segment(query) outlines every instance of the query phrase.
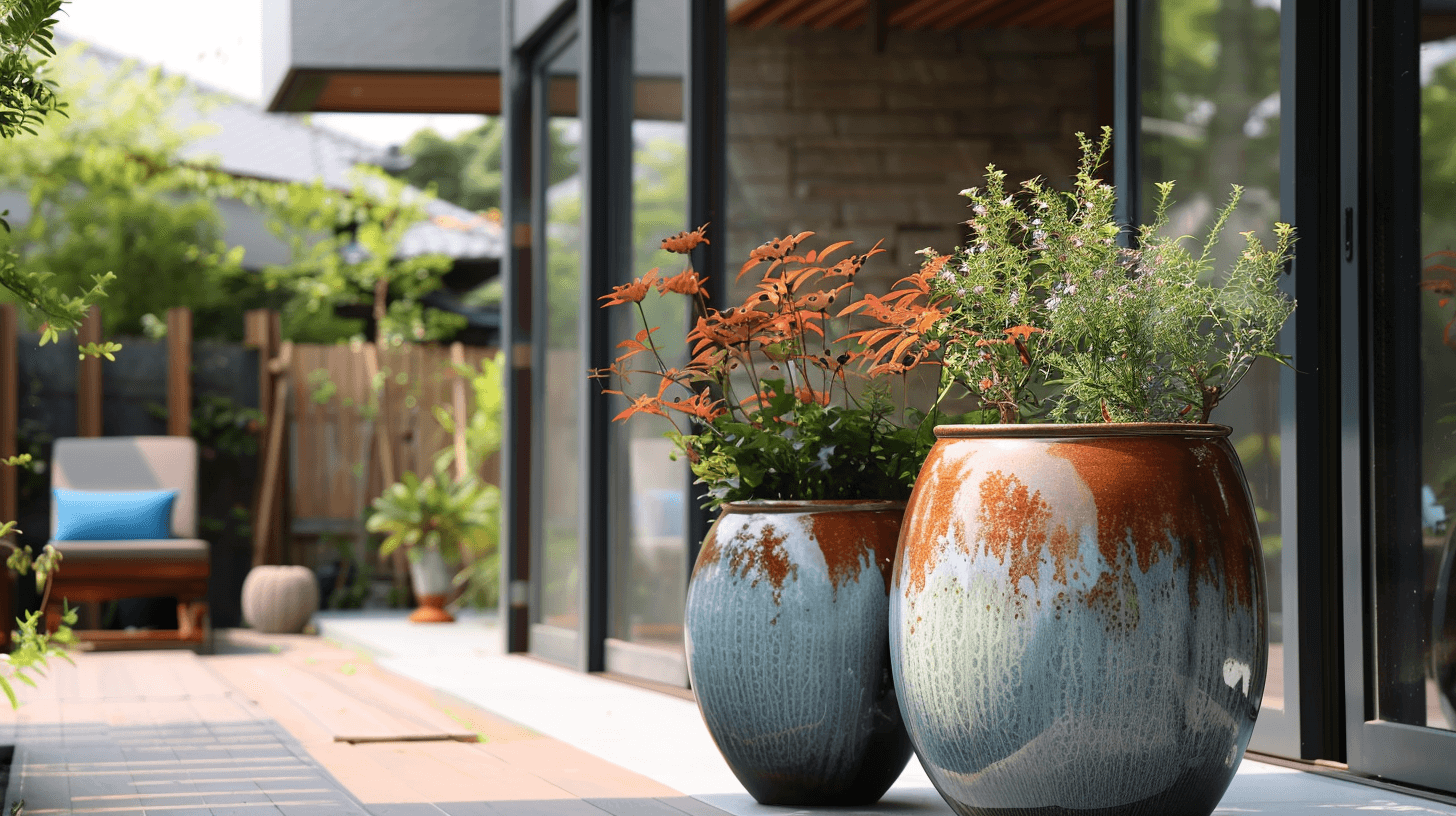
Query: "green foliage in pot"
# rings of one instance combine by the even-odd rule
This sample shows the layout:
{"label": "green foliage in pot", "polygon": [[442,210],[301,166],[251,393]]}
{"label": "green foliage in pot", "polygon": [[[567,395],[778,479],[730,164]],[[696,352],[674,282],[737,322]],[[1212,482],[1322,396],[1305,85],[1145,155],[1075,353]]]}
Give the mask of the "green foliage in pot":
{"label": "green foliage in pot", "polygon": [[380,550],[381,556],[388,556],[401,546],[406,547],[413,558],[417,548],[428,547],[439,549],[448,557],[451,546],[480,546],[480,540],[497,538],[499,515],[499,490],[473,476],[456,480],[449,468],[437,466],[432,474],[423,478],[412,472],[407,472],[372,502],[372,511],[365,524],[370,532],[384,535]]}
{"label": "green foliage in pot", "polygon": [[[503,439],[504,396],[503,390],[504,364],[501,355],[481,359],[478,370],[462,364],[453,366],[456,374],[464,378],[470,390],[473,405],[464,424],[466,470],[471,473],[480,473],[489,457],[499,452]],[[460,602],[478,608],[488,608],[495,605],[499,597],[500,571],[499,523],[498,511],[488,533],[463,541],[464,563],[453,579],[454,585],[460,589]],[[439,452],[434,460],[436,469],[454,467],[456,452],[453,444]],[[434,414],[443,429],[451,435],[456,431],[454,417],[441,406],[434,406]],[[499,498],[495,485],[483,484],[482,489],[490,491]]]}
{"label": "green foliage in pot", "polygon": [[1267,248],[1251,233],[1243,233],[1245,246],[1229,269],[1215,270],[1214,250],[1242,192],[1236,185],[1205,239],[1165,235],[1173,183],[1161,183],[1152,222],[1136,229],[1132,248],[1119,243],[1125,229],[1114,218],[1114,188],[1095,177],[1112,138],[1108,128],[1097,143],[1079,134],[1083,155],[1071,192],[1058,192],[1036,178],[1008,190],[1004,173],[989,166],[985,185],[963,191],[971,211],[969,244],[945,255],[926,249],[923,269],[897,283],[893,308],[871,298],[853,307],[883,327],[863,334],[869,343],[940,364],[942,396],[960,385],[1004,423],[1040,418],[1075,422],[1208,421],[1210,413],[1260,357],[1285,361],[1277,351],[1277,334],[1295,305],[1277,284],[1292,254],[1293,228],[1275,223],[1273,248]]}

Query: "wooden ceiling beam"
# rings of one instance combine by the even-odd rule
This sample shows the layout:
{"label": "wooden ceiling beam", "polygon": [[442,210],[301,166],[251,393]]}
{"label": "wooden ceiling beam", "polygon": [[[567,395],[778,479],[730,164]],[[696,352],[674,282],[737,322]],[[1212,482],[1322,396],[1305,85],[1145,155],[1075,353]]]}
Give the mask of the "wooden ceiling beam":
{"label": "wooden ceiling beam", "polygon": [[1029,0],[1020,3],[998,0],[994,2],[982,2],[963,8],[941,20],[934,26],[936,30],[945,30],[956,27],[979,28],[990,28],[1002,25],[1002,21],[1009,17],[1018,16],[1027,12],[1029,7],[1040,8],[1047,4],[1048,0]]}
{"label": "wooden ceiling beam", "polygon": [[891,13],[890,25],[911,30],[929,26],[943,14],[963,4],[966,0],[914,0],[910,4]]}
{"label": "wooden ceiling beam", "polygon": [[1113,25],[1114,13],[1113,3],[1109,0],[1101,0],[1101,2],[1090,4],[1082,14],[1068,20],[1069,27],[1079,28],[1086,27],[1094,27],[1105,28]]}
{"label": "wooden ceiling beam", "polygon": [[[888,13],[888,26],[907,30],[930,29],[1022,27],[1033,28],[1073,28],[1096,25],[1105,27],[1112,15],[1112,0],[900,0],[900,4]],[[729,3],[728,23],[760,29],[775,25],[787,28],[809,26],[816,30],[857,27],[865,24],[868,0],[738,0]]]}
{"label": "wooden ceiling beam", "polygon": [[964,25],[966,20],[972,20],[983,15],[993,15],[999,12],[1004,12],[1008,6],[1015,8],[1022,8],[1025,2],[1036,2],[1036,0],[1024,0],[1024,2],[1008,2],[1008,0],[969,0],[960,4],[957,8],[951,9],[934,21],[931,27],[937,30],[943,31]]}
{"label": "wooden ceiling beam", "polygon": [[1035,27],[1043,21],[1065,11],[1066,3],[1052,0],[1044,0],[1039,4],[1031,4],[1015,11],[999,20],[997,24],[1001,27]]}
{"label": "wooden ceiling beam", "polygon": [[762,29],[779,22],[808,4],[817,0],[774,0],[776,1],[761,7],[756,12],[745,19],[746,25],[752,29]]}
{"label": "wooden ceiling beam", "polygon": [[1026,9],[1020,13],[1005,19],[999,24],[1005,27],[1051,27],[1064,28],[1075,27],[1065,24],[1067,20],[1084,11],[1087,6],[1094,4],[1103,5],[1107,0],[1049,0],[1038,6]]}
{"label": "wooden ceiling beam", "polygon": [[738,0],[732,3],[727,10],[727,19],[730,24],[743,24],[747,19],[764,6],[776,1],[774,0]]}
{"label": "wooden ceiling beam", "polygon": [[1104,16],[1110,21],[1114,12],[1113,0],[1079,0],[1074,3],[1070,3],[1067,11],[1057,18],[1057,25],[1066,28],[1075,28],[1084,26],[1086,20],[1099,18]]}
{"label": "wooden ceiling beam", "polygon": [[857,7],[862,8],[867,0],[809,0],[808,4],[801,7],[794,13],[781,19],[781,24],[787,27],[795,27],[814,24],[820,17],[847,9],[852,12]]}
{"label": "wooden ceiling beam", "polygon": [[837,26],[843,28],[855,28],[864,21],[865,3],[845,3],[841,9],[822,16],[810,26],[815,30],[823,30]]}

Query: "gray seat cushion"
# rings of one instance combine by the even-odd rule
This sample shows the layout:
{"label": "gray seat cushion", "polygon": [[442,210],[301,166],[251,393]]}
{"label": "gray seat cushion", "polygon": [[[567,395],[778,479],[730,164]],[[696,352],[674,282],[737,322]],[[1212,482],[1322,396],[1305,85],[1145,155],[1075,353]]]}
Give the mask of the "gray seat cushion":
{"label": "gray seat cushion", "polygon": [[144,539],[118,541],[96,540],[92,541],[80,540],[50,542],[64,557],[60,568],[64,572],[66,560],[101,560],[105,559],[128,560],[192,560],[207,561],[209,552],[207,542],[199,539]]}

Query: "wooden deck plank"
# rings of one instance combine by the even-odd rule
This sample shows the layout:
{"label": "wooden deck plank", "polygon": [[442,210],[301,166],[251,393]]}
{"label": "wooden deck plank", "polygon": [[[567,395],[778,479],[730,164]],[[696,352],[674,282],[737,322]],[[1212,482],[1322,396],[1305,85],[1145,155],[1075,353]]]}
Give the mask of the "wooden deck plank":
{"label": "wooden deck plank", "polygon": [[[216,667],[243,690],[270,696],[276,705],[280,696],[309,719],[332,740],[342,742],[381,742],[424,740],[475,741],[474,733],[443,716],[431,717],[416,710],[404,713],[400,708],[419,708],[406,703],[397,708],[384,701],[355,695],[351,688],[289,661],[260,656],[235,658],[218,662]],[[285,723],[298,723],[301,717],[286,712],[273,715]]]}
{"label": "wooden deck plank", "polygon": [[[8,721],[0,714],[0,731],[9,725],[22,732],[19,785],[30,816],[186,810],[185,816],[223,816],[224,812],[260,816],[366,816],[402,816],[453,811],[445,805],[470,803],[482,814],[656,813],[662,809],[649,803],[683,800],[680,793],[586,753],[462,703],[455,706],[463,726],[439,710],[439,692],[382,671],[355,654],[313,638],[251,643],[251,654],[201,657],[190,652],[78,654],[76,667],[58,666],[40,689],[26,689],[27,704]],[[349,744],[333,741],[336,724],[310,710],[323,706],[359,719],[369,710],[380,724],[428,721],[487,734],[486,744],[446,741]]]}
{"label": "wooden deck plank", "polygon": [[[416,724],[423,734],[438,733],[459,741],[475,742],[475,732],[427,703],[403,690],[398,683],[391,683],[371,666],[359,667],[357,656],[351,656],[351,661],[334,667],[329,660],[319,660],[307,668],[319,679],[342,692],[379,709],[389,711],[399,720]],[[351,664],[355,670],[346,673],[344,669]]]}

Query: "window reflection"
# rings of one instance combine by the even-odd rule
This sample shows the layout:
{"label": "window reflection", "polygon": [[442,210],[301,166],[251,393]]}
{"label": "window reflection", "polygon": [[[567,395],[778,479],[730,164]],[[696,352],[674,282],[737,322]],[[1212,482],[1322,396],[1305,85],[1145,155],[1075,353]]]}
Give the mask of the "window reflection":
{"label": "window reflection", "polygon": [[[687,574],[687,501],[688,470],[685,460],[673,461],[673,443],[665,436],[675,428],[667,419],[639,413],[632,421],[612,425],[613,547],[612,638],[680,655]],[[686,258],[660,250],[661,239],[696,225],[687,224],[687,133],[683,115],[684,75],[686,70],[687,6],[677,0],[637,0],[633,12],[633,121],[631,127],[631,160],[630,257],[614,273],[614,283],[624,283],[657,267],[665,278],[683,270]],[[661,328],[652,336],[667,366],[685,366],[689,301],[680,295],[649,295],[641,304],[648,325]],[[632,309],[612,309],[613,343],[635,335],[643,319]],[[615,653],[609,646],[609,669],[654,674],[651,662],[614,661]],[[685,677],[658,671],[652,679],[685,683]],[[613,397],[612,415],[627,407],[623,397]],[[642,369],[653,366],[646,355],[637,358]],[[684,418],[674,417],[684,431],[689,430]],[[644,374],[637,386],[652,381]]]}
{"label": "window reflection", "polygon": [[[1156,197],[1155,182],[1176,181],[1167,231],[1203,239],[1216,211],[1227,201],[1232,183],[1244,187],[1243,198],[1217,250],[1215,269],[1227,269],[1243,245],[1238,232],[1255,229],[1266,242],[1273,240],[1268,227],[1279,219],[1279,116],[1280,23],[1279,0],[1143,0],[1142,124],[1143,160],[1139,173],[1144,220]],[[1282,549],[1280,503],[1279,365],[1261,359],[1213,415],[1213,421],[1233,427],[1231,440],[1244,465],[1257,514],[1263,545],[1267,575],[1271,649],[1264,707],[1283,708]]]}
{"label": "window reflection", "polygon": [[1425,672],[1410,666],[1405,673],[1417,678],[1424,673],[1424,705],[1407,705],[1398,712],[1382,711],[1382,715],[1410,724],[1450,729],[1456,718],[1456,606],[1451,597],[1456,559],[1452,552],[1451,515],[1456,509],[1456,328],[1451,322],[1456,313],[1450,300],[1456,274],[1456,188],[1456,50],[1456,16],[1447,4],[1423,3],[1420,52],[1421,240],[1424,262],[1420,319],[1421,405],[1421,534],[1420,564],[1406,564],[1399,571],[1419,576],[1420,618],[1398,629],[1412,640],[1410,653],[1423,656]]}
{"label": "window reflection", "polygon": [[543,403],[537,407],[543,423],[535,495],[539,510],[537,551],[540,557],[538,622],[569,629],[578,628],[580,575],[578,554],[581,529],[579,506],[582,474],[580,413],[586,368],[579,327],[582,271],[581,240],[582,202],[577,145],[581,134],[576,112],[576,49],[569,45],[547,65],[544,90],[550,116],[537,142],[541,164],[535,170],[537,183],[544,187],[544,306],[542,388]]}

